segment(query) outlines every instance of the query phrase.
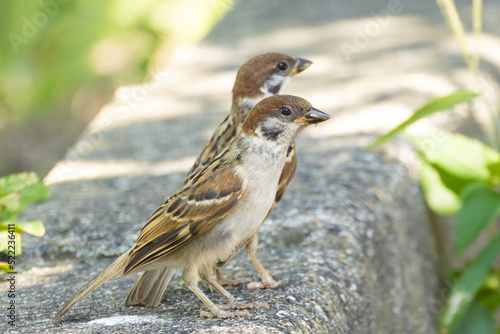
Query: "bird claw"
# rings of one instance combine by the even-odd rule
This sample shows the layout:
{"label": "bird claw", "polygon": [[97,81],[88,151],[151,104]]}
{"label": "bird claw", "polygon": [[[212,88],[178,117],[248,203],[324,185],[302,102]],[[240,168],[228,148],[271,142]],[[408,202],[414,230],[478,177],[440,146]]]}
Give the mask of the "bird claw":
{"label": "bird claw", "polygon": [[222,279],[217,279],[217,281],[220,285],[225,286],[231,286],[242,285],[246,283],[250,280],[249,278],[245,278],[229,280],[228,279],[220,278]]}
{"label": "bird claw", "polygon": [[264,308],[268,308],[270,307],[268,303],[266,302],[261,301],[257,301],[250,303],[235,301],[233,301],[226,304],[218,305],[217,305],[220,309],[224,310],[229,309],[253,309]]}
{"label": "bird claw", "polygon": [[241,311],[229,312],[222,310],[220,310],[216,312],[215,313],[207,311],[197,311],[200,313],[200,317],[205,318],[216,318],[214,317],[225,319],[229,318],[242,317],[249,317],[251,316],[250,312],[246,311]]}
{"label": "bird claw", "polygon": [[256,289],[273,289],[283,284],[283,281],[275,282],[277,281],[271,280],[265,280],[267,281],[255,282],[251,282],[247,284],[247,289],[251,290]]}

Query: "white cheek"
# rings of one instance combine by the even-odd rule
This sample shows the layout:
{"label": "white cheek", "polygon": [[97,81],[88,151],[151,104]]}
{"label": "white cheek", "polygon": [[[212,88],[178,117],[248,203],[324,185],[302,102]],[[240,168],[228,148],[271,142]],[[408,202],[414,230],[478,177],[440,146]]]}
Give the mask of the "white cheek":
{"label": "white cheek", "polygon": [[283,80],[282,88],[281,89],[280,94],[283,94],[286,89],[288,86],[290,82],[292,77],[290,76],[286,76]]}
{"label": "white cheek", "polygon": [[264,135],[263,135],[261,127],[259,126],[255,131],[255,133],[258,137],[263,138],[264,138]]}
{"label": "white cheek", "polygon": [[[275,95],[280,95],[284,93],[292,77],[288,76],[284,77],[279,75],[273,75],[265,82],[264,87],[261,88],[262,93],[264,93],[266,98],[267,97]],[[279,92],[278,90],[276,94],[271,93],[269,90],[273,87],[279,86],[277,85],[281,85],[280,86]]]}

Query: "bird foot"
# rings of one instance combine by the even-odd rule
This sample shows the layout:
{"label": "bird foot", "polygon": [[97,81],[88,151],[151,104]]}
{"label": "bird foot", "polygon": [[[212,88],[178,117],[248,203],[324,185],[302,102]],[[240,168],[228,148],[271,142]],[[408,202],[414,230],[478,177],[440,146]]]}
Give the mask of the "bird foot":
{"label": "bird foot", "polygon": [[217,281],[220,285],[225,286],[231,286],[242,285],[251,280],[248,278],[235,279],[231,280],[222,278],[218,278]]}
{"label": "bird foot", "polygon": [[257,301],[250,303],[235,301],[233,301],[226,304],[217,305],[220,309],[224,310],[229,309],[253,309],[264,308],[268,308],[270,307],[268,303],[261,301]]}
{"label": "bird foot", "polygon": [[250,312],[246,311],[241,311],[229,312],[222,310],[220,310],[215,312],[203,311],[197,311],[200,313],[200,317],[205,318],[216,318],[214,317],[225,319],[229,318],[242,317],[249,317],[251,316]]}
{"label": "bird foot", "polygon": [[273,289],[283,284],[283,281],[275,282],[277,281],[270,279],[272,280],[264,280],[260,282],[251,282],[247,284],[247,289],[251,290],[256,289]]}

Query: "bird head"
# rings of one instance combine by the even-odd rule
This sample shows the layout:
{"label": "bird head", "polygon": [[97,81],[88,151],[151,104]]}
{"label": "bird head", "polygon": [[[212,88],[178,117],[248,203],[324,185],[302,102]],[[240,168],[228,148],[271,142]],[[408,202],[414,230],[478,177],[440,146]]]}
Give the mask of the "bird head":
{"label": "bird head", "polygon": [[278,95],[266,98],[259,102],[250,112],[244,124],[242,129],[247,136],[256,136],[268,140],[289,145],[305,126],[312,124],[317,124],[331,118],[326,114],[312,107],[311,103],[304,99],[299,97],[288,95]]}
{"label": "bird head", "polygon": [[238,71],[233,88],[233,101],[238,101],[245,100],[253,106],[262,99],[269,96],[283,94],[292,77],[308,68],[313,63],[305,59],[292,57],[284,54],[276,53],[267,53],[255,57],[246,62]]}

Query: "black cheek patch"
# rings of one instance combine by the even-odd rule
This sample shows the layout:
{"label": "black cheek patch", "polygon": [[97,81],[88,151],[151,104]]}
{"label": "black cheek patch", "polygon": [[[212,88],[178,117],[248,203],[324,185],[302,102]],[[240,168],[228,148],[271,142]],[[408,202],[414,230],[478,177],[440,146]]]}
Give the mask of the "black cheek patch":
{"label": "black cheek patch", "polygon": [[268,92],[274,95],[277,95],[279,92],[281,88],[281,84],[277,84],[279,85],[269,87],[268,90]]}
{"label": "black cheek patch", "polygon": [[265,138],[271,140],[276,140],[279,135],[283,132],[283,131],[284,130],[274,126],[264,126],[264,124],[261,128],[262,133]]}

